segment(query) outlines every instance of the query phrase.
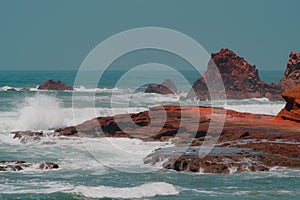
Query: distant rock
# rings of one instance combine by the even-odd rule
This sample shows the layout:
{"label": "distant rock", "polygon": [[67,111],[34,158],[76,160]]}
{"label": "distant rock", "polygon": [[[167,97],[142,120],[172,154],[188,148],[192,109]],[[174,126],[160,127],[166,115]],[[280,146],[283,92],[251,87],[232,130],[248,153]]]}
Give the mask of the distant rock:
{"label": "distant rock", "polygon": [[177,92],[177,88],[175,84],[169,79],[166,79],[163,83],[159,84],[152,84],[148,85],[148,86],[145,91],[145,93],[150,93],[167,94],[173,94]]}
{"label": "distant rock", "polygon": [[278,85],[279,88],[283,91],[287,90],[298,85],[300,85],[300,53],[291,52],[289,56],[289,60],[287,64],[287,68],[286,69],[283,77],[280,81]]}
{"label": "distant rock", "polygon": [[20,171],[29,168],[39,170],[59,169],[59,165],[55,163],[51,162],[32,163],[28,163],[24,161],[20,160],[16,160],[12,161],[0,161],[0,171]]}
{"label": "distant rock", "polygon": [[59,80],[57,81],[49,80],[43,83],[38,86],[38,89],[45,90],[73,90],[73,87],[71,86],[69,86],[63,83]]}
{"label": "distant rock", "polygon": [[[223,81],[227,99],[236,99],[259,98],[266,97],[273,100],[282,100],[281,95],[281,91],[279,91],[277,86],[273,82],[272,84],[268,84],[260,80],[258,72],[255,65],[251,65],[243,58],[238,56],[232,51],[226,48],[222,48],[219,53],[212,53],[212,58],[209,63],[207,70],[202,77],[197,80],[193,85],[193,89],[188,93],[187,97],[192,98],[195,94],[197,99],[201,100],[205,100],[210,99],[209,91],[206,84],[210,84],[214,89],[217,97],[220,87],[220,79],[222,78]],[[219,95],[222,96],[221,92]]]}
{"label": "distant rock", "polygon": [[282,117],[281,118],[295,121],[300,122],[300,85],[295,87],[284,92],[282,95],[286,102],[287,102],[286,105],[281,111],[278,115],[278,117]]}

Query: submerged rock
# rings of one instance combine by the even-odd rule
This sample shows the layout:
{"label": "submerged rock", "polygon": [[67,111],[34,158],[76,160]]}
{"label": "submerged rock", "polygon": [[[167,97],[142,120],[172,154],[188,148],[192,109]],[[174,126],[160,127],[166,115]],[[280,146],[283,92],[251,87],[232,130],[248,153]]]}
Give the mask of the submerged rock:
{"label": "submerged rock", "polygon": [[166,79],[163,83],[159,84],[152,84],[148,85],[148,86],[145,91],[145,93],[150,93],[167,94],[173,94],[177,92],[177,88],[175,84],[169,79]]}
{"label": "submerged rock", "polygon": [[18,139],[22,142],[21,143],[25,144],[31,142],[39,142],[43,136],[43,132],[42,131],[40,132],[32,131],[29,130],[25,131],[19,131],[11,132],[11,134],[15,134],[14,135],[13,139]]}
{"label": "submerged rock", "polygon": [[291,120],[295,121],[300,122],[300,85],[295,87],[284,92],[282,95],[286,102],[286,104],[285,106],[278,115],[278,117],[285,119]]}
{"label": "submerged rock", "polygon": [[15,160],[13,161],[0,161],[0,171],[20,171],[25,169],[29,169],[41,170],[58,169],[59,167],[58,163],[50,162],[32,163],[28,163],[24,161],[20,160]]}
{"label": "submerged rock", "polygon": [[73,87],[71,86],[69,86],[63,83],[59,80],[57,81],[49,80],[43,83],[38,86],[38,89],[45,90],[73,90]]}

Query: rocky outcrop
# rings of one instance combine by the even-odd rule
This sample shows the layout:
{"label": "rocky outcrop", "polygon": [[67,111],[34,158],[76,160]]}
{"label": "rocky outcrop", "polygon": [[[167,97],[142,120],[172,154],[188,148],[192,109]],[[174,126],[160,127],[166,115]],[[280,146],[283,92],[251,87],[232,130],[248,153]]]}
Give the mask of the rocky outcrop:
{"label": "rocky outcrop", "polygon": [[189,98],[196,96],[200,100],[205,100],[210,99],[210,95],[207,86],[208,83],[213,89],[216,96],[221,96],[222,94],[218,94],[220,86],[219,84],[221,77],[223,81],[227,99],[236,99],[257,98],[266,97],[272,100],[277,100],[281,99],[281,91],[279,91],[277,86],[273,82],[272,84],[268,84],[260,80],[258,72],[255,65],[251,65],[243,58],[238,56],[232,51],[228,49],[224,48],[217,53],[213,53],[207,69],[203,76],[196,81],[187,96]]}
{"label": "rocky outcrop", "polygon": [[[123,114],[110,117],[101,117],[90,120],[78,125],[55,130],[56,135],[75,137],[118,137],[137,138],[146,141],[169,141],[171,138],[175,146],[174,149],[169,150],[163,148],[145,158],[145,163],[157,165],[163,163],[162,166],[166,169],[171,169],[179,171],[186,171],[212,173],[225,173],[247,171],[266,171],[276,166],[295,168],[300,168],[300,147],[296,142],[300,143],[300,123],[289,120],[284,120],[275,116],[241,113],[220,108],[177,106],[163,106],[161,107],[153,107],[148,111],[127,115]],[[200,146],[206,141],[212,141],[216,139],[217,152],[213,152],[202,158],[198,156]],[[208,131],[213,116],[217,124],[221,124],[223,114],[227,114],[224,126],[219,136]],[[176,151],[176,148],[181,148],[186,147],[185,151]],[[195,151],[189,149],[191,148],[197,149]]]}
{"label": "rocky outcrop", "polygon": [[167,94],[172,94],[176,93],[177,89],[176,85],[169,79],[166,79],[163,83],[159,84],[152,84],[148,85],[148,86],[145,91],[145,93],[150,93]]}
{"label": "rocky outcrop", "polygon": [[24,161],[19,160],[16,160],[12,161],[0,161],[0,171],[19,171],[30,168],[33,169],[37,170],[41,170],[58,169],[59,168],[58,164],[51,162],[32,163],[28,163]]}
{"label": "rocky outcrop", "polygon": [[283,91],[285,91],[300,84],[300,53],[291,52],[289,56],[289,60],[287,64],[287,68],[286,69],[283,77],[280,81],[278,85],[279,88]]}
{"label": "rocky outcrop", "polygon": [[73,87],[71,86],[69,86],[63,83],[59,80],[57,81],[49,80],[43,83],[38,86],[38,89],[43,90],[73,90]]}
{"label": "rocky outcrop", "polygon": [[282,95],[286,102],[286,105],[281,111],[278,115],[278,117],[285,119],[291,120],[295,121],[300,122],[300,85],[295,87],[284,92]]}

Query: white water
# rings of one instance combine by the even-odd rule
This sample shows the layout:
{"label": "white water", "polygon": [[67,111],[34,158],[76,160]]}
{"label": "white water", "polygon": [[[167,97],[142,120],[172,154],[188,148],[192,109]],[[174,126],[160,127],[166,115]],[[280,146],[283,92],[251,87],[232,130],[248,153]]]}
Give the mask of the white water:
{"label": "white water", "polygon": [[100,186],[96,187],[76,186],[73,190],[69,191],[73,193],[78,193],[85,196],[85,197],[96,198],[105,198],[103,197],[111,198],[115,198],[130,199],[137,198],[154,197],[158,195],[175,195],[179,194],[179,190],[178,190],[171,184],[163,182],[154,182],[152,183],[148,183],[144,184],[134,187],[128,187],[120,188],[114,187]]}
{"label": "white water", "polygon": [[[114,100],[117,105],[120,102],[121,107],[112,109],[103,107],[91,108],[93,107],[73,108],[64,108],[63,101],[54,96],[43,94],[36,94],[35,96],[25,97],[24,101],[13,110],[8,112],[1,112],[0,119],[0,132],[7,132],[15,130],[46,130],[78,124],[95,117],[102,116],[111,116],[117,114],[141,112],[148,109],[148,104],[150,107],[162,104],[171,104],[179,101],[179,97],[174,95],[165,95],[137,93],[132,96],[131,105],[133,107],[122,107],[124,99],[125,94],[121,93],[116,95],[117,100]],[[284,106],[284,102],[272,102],[267,99],[263,98],[261,99],[234,100],[227,101],[224,107],[230,109],[241,112],[247,112],[257,114],[277,115]],[[93,96],[75,96],[76,100],[80,100],[86,102],[93,101]],[[97,96],[96,101],[100,102],[107,97]],[[186,105],[193,105],[194,103],[189,101]],[[73,113],[78,113],[80,114],[73,115]]]}
{"label": "white water", "polygon": [[[19,181],[18,184],[14,183],[8,183],[1,185],[0,189],[0,193],[5,194],[26,194],[30,193],[35,194],[49,194],[57,192],[72,193],[78,194],[84,196],[88,198],[115,198],[128,199],[139,198],[154,197],[158,195],[175,195],[179,194],[179,190],[171,184],[163,182],[153,182],[147,183],[132,187],[115,187],[100,185],[102,186],[90,187],[82,185],[76,186],[67,183],[51,181],[53,182],[35,182]],[[30,189],[35,188],[37,189]]]}

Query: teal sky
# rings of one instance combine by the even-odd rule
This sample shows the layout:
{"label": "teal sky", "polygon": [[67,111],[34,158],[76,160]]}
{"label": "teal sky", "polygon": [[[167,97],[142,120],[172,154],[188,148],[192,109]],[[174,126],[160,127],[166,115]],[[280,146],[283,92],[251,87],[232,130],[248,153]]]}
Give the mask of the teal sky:
{"label": "teal sky", "polygon": [[78,69],[82,61],[97,44],[110,36],[125,30],[139,27],[152,26],[170,28],[185,33],[196,40],[205,47],[208,52],[215,52],[224,47],[230,48],[239,55],[245,57],[251,64],[255,64],[260,70],[283,70],[286,65],[290,51],[300,52],[300,27],[298,22],[300,15],[299,9],[300,1],[296,0],[281,1],[271,0],[209,0],[205,1],[197,0],[193,1],[157,0],[146,1],[138,0],[55,0],[0,0],[0,70],[65,70]]}

